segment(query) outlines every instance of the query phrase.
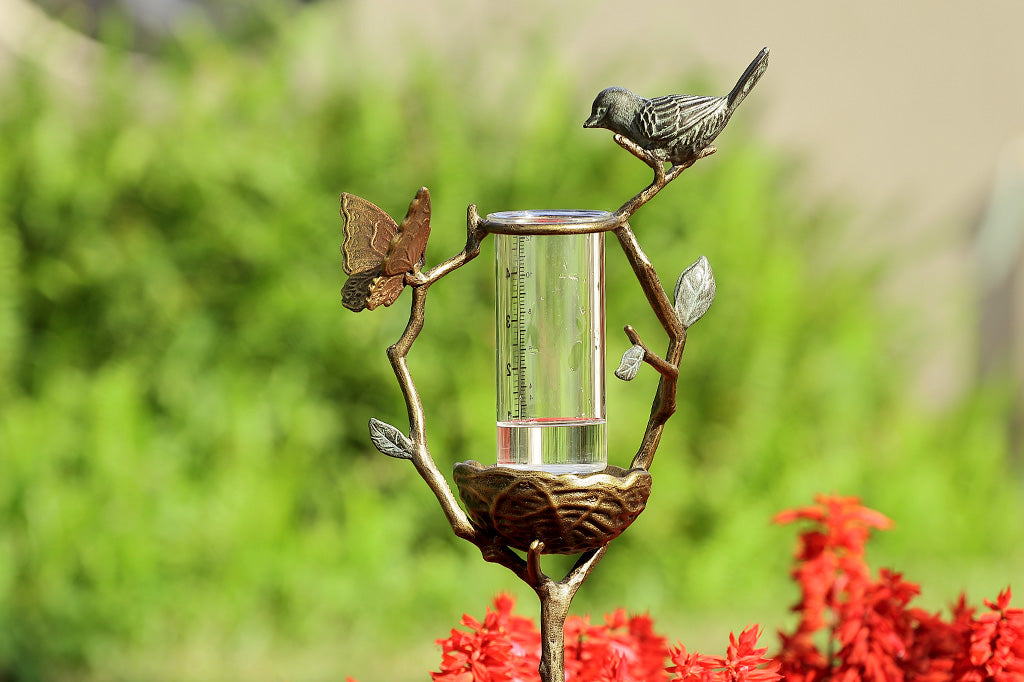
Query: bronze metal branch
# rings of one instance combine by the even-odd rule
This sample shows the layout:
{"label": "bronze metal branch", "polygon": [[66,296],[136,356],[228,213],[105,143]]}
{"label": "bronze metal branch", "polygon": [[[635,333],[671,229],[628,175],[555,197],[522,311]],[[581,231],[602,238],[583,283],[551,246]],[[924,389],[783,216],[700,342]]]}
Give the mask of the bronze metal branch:
{"label": "bronze metal branch", "polygon": [[654,180],[650,185],[624,204],[615,212],[615,216],[625,222],[644,204],[654,197],[660,190],[699,160],[717,152],[716,146],[712,145],[705,148],[694,158],[682,164],[672,166],[667,172],[663,163],[631,140],[617,133],[614,137],[615,142],[652,168],[655,174]]}
{"label": "bronze metal branch", "polygon": [[643,350],[643,360],[649,364],[657,371],[664,376],[674,380],[678,375],[678,368],[651,351],[647,347],[644,343],[636,330],[630,325],[625,325],[624,332],[633,345],[637,346]]}

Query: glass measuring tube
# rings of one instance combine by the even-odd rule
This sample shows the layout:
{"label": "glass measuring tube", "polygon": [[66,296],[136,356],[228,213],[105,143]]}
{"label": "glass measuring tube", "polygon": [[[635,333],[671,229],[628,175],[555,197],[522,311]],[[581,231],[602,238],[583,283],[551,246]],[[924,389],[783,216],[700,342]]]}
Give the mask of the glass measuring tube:
{"label": "glass measuring tube", "polygon": [[610,216],[604,211],[545,211],[504,212],[487,215],[488,220],[524,226],[519,234],[495,234],[496,269],[497,464],[505,466],[544,470],[554,473],[587,473],[606,468],[604,236],[603,232],[576,234],[528,234],[529,226],[594,222]]}

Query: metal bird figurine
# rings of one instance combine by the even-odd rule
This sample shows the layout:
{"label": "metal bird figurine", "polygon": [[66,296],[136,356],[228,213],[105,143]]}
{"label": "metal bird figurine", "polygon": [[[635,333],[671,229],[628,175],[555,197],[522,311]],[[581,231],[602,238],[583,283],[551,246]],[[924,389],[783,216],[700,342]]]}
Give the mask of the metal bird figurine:
{"label": "metal bird figurine", "polygon": [[680,165],[695,161],[702,151],[709,146],[724,128],[735,110],[754,86],[767,68],[769,51],[766,46],[752,61],[729,94],[724,97],[684,95],[677,94],[647,99],[621,87],[607,88],[599,93],[593,103],[591,116],[582,125],[586,128],[606,128],[627,138],[648,152],[655,160]]}

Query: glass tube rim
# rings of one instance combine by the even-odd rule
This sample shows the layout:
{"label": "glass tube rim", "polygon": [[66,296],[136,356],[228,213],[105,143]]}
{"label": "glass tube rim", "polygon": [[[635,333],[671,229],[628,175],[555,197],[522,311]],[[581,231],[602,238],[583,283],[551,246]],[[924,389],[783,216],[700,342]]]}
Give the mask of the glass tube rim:
{"label": "glass tube rim", "polygon": [[528,209],[524,210],[503,211],[488,214],[481,225],[487,232],[503,234],[534,234],[538,235],[563,234],[582,234],[609,231],[619,227],[622,221],[618,220],[616,214],[607,211],[594,209]]}

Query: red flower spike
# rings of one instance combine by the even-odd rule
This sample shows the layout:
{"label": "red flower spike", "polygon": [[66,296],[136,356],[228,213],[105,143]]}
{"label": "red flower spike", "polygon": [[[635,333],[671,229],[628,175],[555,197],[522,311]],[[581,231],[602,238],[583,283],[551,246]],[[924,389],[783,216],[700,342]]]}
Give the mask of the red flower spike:
{"label": "red flower spike", "polygon": [[[1003,591],[994,602],[985,601],[988,611],[976,616],[963,595],[952,606],[949,621],[909,605],[921,590],[918,585],[904,580],[900,574],[883,569],[874,580],[864,558],[864,547],[872,530],[889,528],[891,520],[860,505],[858,498],[818,497],[815,505],[787,511],[775,516],[776,523],[810,522],[810,527],[801,534],[792,576],[801,587],[801,598],[794,609],[801,617],[793,633],[780,633],[783,648],[776,657],[787,682],[1024,682],[1024,610],[1010,608],[1010,590]],[[821,650],[819,632],[825,628],[825,643]]]}
{"label": "red flower spike", "polygon": [[650,618],[646,616],[627,617],[626,612],[620,609],[605,617],[605,623],[601,625],[592,625],[587,617],[570,616],[565,623],[566,664],[566,679],[570,682],[600,682],[613,674],[633,682],[664,682],[667,678],[664,671],[664,665],[667,654],[666,639],[654,633]]}
{"label": "red flower spike", "polygon": [[1011,592],[1008,587],[994,602],[983,601],[990,611],[971,619],[969,626],[969,640],[966,660],[960,660],[954,672],[962,679],[994,680],[998,682],[1024,682],[1024,610],[1009,607]]}
{"label": "red flower spike", "polygon": [[730,633],[730,643],[725,657],[688,653],[682,645],[670,650],[670,657],[674,665],[665,669],[669,672],[676,673],[671,682],[774,682],[781,679],[779,663],[765,656],[768,648],[755,648],[760,634],[758,625],[754,625],[744,630],[738,638],[734,634]]}
{"label": "red flower spike", "polygon": [[767,648],[754,648],[761,633],[757,624],[744,629],[738,638],[730,632],[730,643],[724,663],[725,669],[731,682],[773,682],[782,678],[779,672],[780,664],[765,656]]}
{"label": "red flower spike", "polygon": [[678,647],[670,649],[669,655],[673,665],[666,668],[666,672],[676,673],[671,682],[715,682],[722,678],[714,671],[717,665],[717,660],[697,653],[688,653],[683,645],[679,643]]}
{"label": "red flower spike", "polygon": [[522,682],[537,680],[538,674],[540,636],[530,619],[511,614],[515,601],[508,595],[500,595],[494,600],[495,610],[488,610],[482,623],[465,614],[460,622],[471,631],[452,630],[450,636],[437,642],[442,646],[442,659],[440,671],[431,673],[432,680],[443,682]]}
{"label": "red flower spike", "polygon": [[817,504],[781,512],[774,517],[773,522],[779,524],[786,524],[801,520],[806,520],[818,525],[833,547],[843,547],[856,554],[862,553],[864,544],[869,537],[871,529],[885,530],[892,527],[892,521],[879,512],[862,506],[859,498],[820,495],[816,497]]}

